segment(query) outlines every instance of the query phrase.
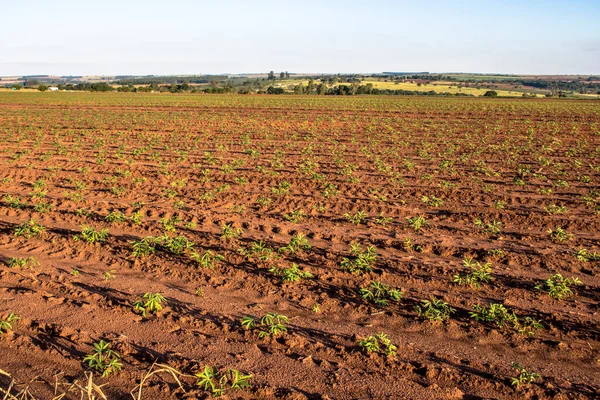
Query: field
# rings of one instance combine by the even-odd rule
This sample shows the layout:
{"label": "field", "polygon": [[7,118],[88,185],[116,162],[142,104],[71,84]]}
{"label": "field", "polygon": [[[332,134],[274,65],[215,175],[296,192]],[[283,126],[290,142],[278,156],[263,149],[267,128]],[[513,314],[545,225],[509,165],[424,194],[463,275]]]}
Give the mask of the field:
{"label": "field", "polygon": [[522,96],[523,92],[513,91],[509,90],[491,89],[471,87],[459,87],[456,82],[436,82],[434,81],[426,85],[420,85],[416,83],[406,82],[398,82],[400,83],[380,81],[374,79],[370,80],[368,79],[363,82],[366,83],[372,83],[375,88],[382,89],[396,90],[417,91],[433,91],[437,93],[467,94],[475,96],[483,96],[488,90],[496,90],[496,91],[500,97],[518,97]]}
{"label": "field", "polygon": [[589,100],[396,97],[276,96],[1,92],[0,101],[0,320],[0,398],[15,399],[27,391],[39,399],[79,399],[90,378],[109,399],[134,398],[210,398],[222,389],[226,398],[259,399],[593,399],[600,388],[600,102]]}

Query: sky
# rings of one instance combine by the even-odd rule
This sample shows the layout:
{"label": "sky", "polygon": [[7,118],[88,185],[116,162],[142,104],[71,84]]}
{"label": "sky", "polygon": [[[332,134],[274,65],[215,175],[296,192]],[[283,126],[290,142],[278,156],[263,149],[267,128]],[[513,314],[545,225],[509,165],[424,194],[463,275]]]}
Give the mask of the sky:
{"label": "sky", "polygon": [[0,76],[45,74],[52,75],[112,75],[252,73],[274,71],[336,73],[359,73],[391,71],[414,72],[458,72],[524,74],[600,74],[600,0],[541,1],[537,0],[410,1],[396,0],[341,1],[201,0],[119,0],[90,1],[86,0],[0,0]]}

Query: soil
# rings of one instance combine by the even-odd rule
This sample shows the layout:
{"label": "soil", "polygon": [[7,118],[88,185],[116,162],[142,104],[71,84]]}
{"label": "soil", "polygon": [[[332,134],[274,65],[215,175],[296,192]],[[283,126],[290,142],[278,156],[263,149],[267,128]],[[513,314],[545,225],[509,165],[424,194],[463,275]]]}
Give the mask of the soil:
{"label": "soil", "polygon": [[[341,99],[283,96],[187,96],[150,95],[42,94],[25,96],[0,93],[0,318],[13,312],[22,318],[0,337],[0,368],[11,376],[0,376],[0,389],[14,382],[13,394],[27,386],[36,398],[48,399],[66,390],[72,381],[84,382],[89,368],[82,360],[100,339],[108,340],[122,357],[122,371],[104,378],[94,372],[94,380],[110,399],[128,398],[155,361],[183,372],[182,390],[168,373],[155,375],[143,386],[143,398],[210,398],[193,376],[207,365],[254,375],[249,389],[227,392],[226,398],[259,399],[593,399],[600,391],[600,258],[581,261],[576,251],[600,252],[600,128],[600,103],[591,101],[386,98]],[[208,249],[225,257],[213,268],[203,268],[191,258],[191,249],[176,255],[159,246],[153,255],[134,257],[132,242],[166,234],[163,221],[175,217],[175,231],[166,235],[186,237],[201,255]],[[530,337],[510,327],[478,322],[470,316],[474,306],[500,303],[521,317],[538,319],[543,327]],[[271,311],[289,317],[286,334],[264,338],[240,325],[243,316],[261,317]],[[340,267],[344,258],[352,259],[351,243],[374,246],[378,255],[371,272],[356,275]],[[359,292],[375,280],[402,290],[402,300],[380,307],[362,298]],[[582,281],[566,299],[558,300],[535,288],[555,273]],[[468,273],[464,259],[492,266],[492,280],[477,287],[452,283],[454,275]],[[446,322],[430,322],[419,316],[415,308],[435,296],[457,310]],[[364,352],[357,342],[383,331],[397,347],[396,357]],[[167,300],[163,310],[143,318],[132,305],[145,293],[161,293]],[[294,263],[314,276],[292,283],[269,271],[290,266]],[[512,361],[542,376],[534,382],[514,388]],[[108,230],[107,241],[91,244],[77,238],[85,225]],[[31,239],[15,235],[15,228],[33,218],[47,229]],[[279,250],[299,233],[305,234],[312,248],[291,254]],[[267,260],[240,252],[260,240],[276,254]],[[9,268],[10,259],[34,257],[40,265]],[[222,238],[225,223],[242,230],[240,238]],[[417,232],[406,219],[422,215],[428,223]],[[115,210],[128,217],[124,222],[106,222],[106,217]],[[345,217],[363,211],[367,218],[355,225]],[[569,234],[564,242],[549,235],[559,227]],[[304,217],[296,223],[289,220],[290,213],[301,210]],[[44,200],[53,207],[45,213],[35,209]],[[493,221],[501,224],[498,233],[484,226]],[[290,184],[288,193],[276,193],[284,181]],[[326,195],[327,184],[335,184],[338,193]],[[19,197],[24,205],[16,207],[8,196]],[[128,219],[139,209],[140,225]],[[564,212],[550,213],[552,205],[565,207]],[[384,225],[377,221],[383,216],[392,220]]]}

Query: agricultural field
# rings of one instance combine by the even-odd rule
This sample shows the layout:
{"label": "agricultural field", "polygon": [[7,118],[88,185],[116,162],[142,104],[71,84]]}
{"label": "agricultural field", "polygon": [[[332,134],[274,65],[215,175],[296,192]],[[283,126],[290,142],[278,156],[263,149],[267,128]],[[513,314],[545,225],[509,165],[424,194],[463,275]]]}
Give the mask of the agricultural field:
{"label": "agricultural field", "polygon": [[[488,90],[495,90],[500,97],[518,97],[523,95],[523,91],[519,91],[496,89],[491,89],[459,86],[460,83],[452,82],[434,81],[425,85],[412,82],[404,82],[380,81],[376,79],[366,79],[363,83],[372,83],[374,88],[381,89],[415,91],[433,91],[437,93],[441,93],[462,94],[476,96],[483,96]],[[543,95],[538,95],[539,97],[543,97]]]}
{"label": "agricultural field", "polygon": [[600,103],[594,100],[230,95],[111,93],[1,93],[0,100],[0,397],[6,399],[102,399],[187,399],[219,397],[249,399],[597,399],[600,385]]}

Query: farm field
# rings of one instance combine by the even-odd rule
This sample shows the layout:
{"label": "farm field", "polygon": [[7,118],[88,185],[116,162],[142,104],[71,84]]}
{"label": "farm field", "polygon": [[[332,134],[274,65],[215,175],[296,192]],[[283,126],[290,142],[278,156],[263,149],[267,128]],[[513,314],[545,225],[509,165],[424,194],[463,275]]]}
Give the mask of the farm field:
{"label": "farm field", "polygon": [[[143,398],[211,398],[223,388],[225,398],[258,399],[593,399],[600,390],[600,103],[594,100],[230,95],[98,93],[1,93],[0,98],[0,320],[0,398],[9,389],[14,397],[26,390],[39,399],[78,399],[90,376],[108,399]],[[141,383],[144,375],[162,369]]]}
{"label": "farm field", "polygon": [[[437,93],[467,94],[475,96],[483,96],[488,91],[492,89],[469,87],[459,87],[456,82],[432,82],[426,85],[418,85],[417,83],[405,82],[386,82],[373,79],[374,80],[365,80],[364,83],[371,83],[375,88],[382,89],[396,90],[417,91],[433,91]],[[517,97],[522,96],[522,92],[498,89],[494,89],[500,97]],[[543,97],[541,94],[539,97]]]}

